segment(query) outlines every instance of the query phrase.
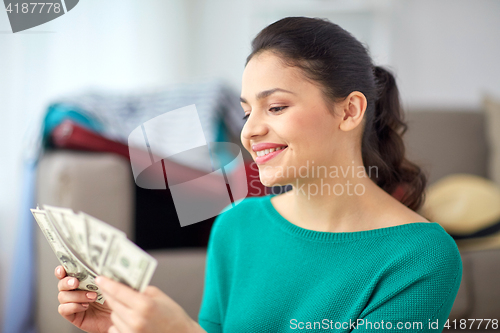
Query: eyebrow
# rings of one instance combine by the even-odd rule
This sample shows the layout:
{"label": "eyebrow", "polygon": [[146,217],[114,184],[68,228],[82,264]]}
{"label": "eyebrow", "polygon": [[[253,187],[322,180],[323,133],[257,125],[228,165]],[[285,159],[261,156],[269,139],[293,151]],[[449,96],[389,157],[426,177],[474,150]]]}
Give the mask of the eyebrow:
{"label": "eyebrow", "polygon": [[[295,93],[281,88],[275,88],[267,90],[261,92],[257,94],[256,95],[257,100],[260,100],[267,97],[276,92],[283,92],[293,94],[295,95]],[[240,98],[240,102],[247,104],[248,104],[247,100],[245,98],[241,97]]]}

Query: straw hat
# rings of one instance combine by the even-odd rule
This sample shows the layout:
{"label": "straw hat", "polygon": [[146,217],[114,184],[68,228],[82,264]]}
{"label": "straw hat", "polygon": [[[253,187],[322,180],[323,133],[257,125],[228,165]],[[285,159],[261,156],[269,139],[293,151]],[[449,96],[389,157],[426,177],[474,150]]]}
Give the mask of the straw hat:
{"label": "straw hat", "polygon": [[471,249],[500,248],[500,187],[495,183],[485,178],[469,174],[454,174],[443,178],[427,188],[426,199],[421,210],[421,214],[431,221],[439,223],[456,241],[459,247]]}

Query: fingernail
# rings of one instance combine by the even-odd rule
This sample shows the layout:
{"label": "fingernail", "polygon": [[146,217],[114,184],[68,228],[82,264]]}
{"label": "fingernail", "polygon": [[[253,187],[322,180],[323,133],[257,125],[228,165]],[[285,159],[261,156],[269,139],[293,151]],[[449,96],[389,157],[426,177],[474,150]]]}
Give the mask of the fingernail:
{"label": "fingernail", "polygon": [[89,304],[87,303],[83,303],[81,304],[84,308],[88,308],[89,306]]}
{"label": "fingernail", "polygon": [[87,298],[91,300],[94,300],[97,296],[98,295],[94,292],[90,292],[86,293]]}
{"label": "fingernail", "polygon": [[57,270],[56,270],[58,275],[61,275],[61,268],[59,267],[58,266]]}
{"label": "fingernail", "polygon": [[68,285],[70,286],[74,286],[76,282],[76,279],[71,279],[68,281]]}
{"label": "fingernail", "polygon": [[98,276],[95,278],[95,282],[98,284],[99,284],[103,281],[101,281],[101,278],[102,277]]}

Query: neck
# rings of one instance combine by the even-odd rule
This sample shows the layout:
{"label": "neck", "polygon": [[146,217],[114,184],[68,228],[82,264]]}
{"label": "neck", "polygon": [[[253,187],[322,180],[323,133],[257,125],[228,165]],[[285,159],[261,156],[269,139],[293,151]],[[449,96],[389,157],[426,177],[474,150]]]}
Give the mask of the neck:
{"label": "neck", "polygon": [[309,168],[310,176],[301,178],[302,174],[296,178],[296,183],[292,184],[293,189],[283,195],[288,197],[287,202],[288,208],[295,221],[304,221],[306,229],[331,232],[346,232],[370,229],[370,224],[375,224],[373,213],[379,216],[383,214],[383,203],[391,200],[391,196],[374,183],[366,172],[362,164],[351,163],[351,168],[338,168],[338,176],[335,176],[334,168],[325,168],[328,172],[325,178],[324,167],[317,176],[318,168],[314,167],[314,176]]}

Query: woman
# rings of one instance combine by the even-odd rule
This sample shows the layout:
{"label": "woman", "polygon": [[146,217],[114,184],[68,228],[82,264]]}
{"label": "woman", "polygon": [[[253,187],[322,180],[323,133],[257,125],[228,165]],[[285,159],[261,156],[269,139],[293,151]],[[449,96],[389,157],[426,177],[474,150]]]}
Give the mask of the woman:
{"label": "woman", "polygon": [[[293,189],[282,194],[247,198],[218,216],[213,226],[209,242],[204,296],[197,324],[178,305],[155,287],[150,287],[142,294],[101,276],[97,282],[108,300],[101,306],[93,302],[95,294],[77,290],[78,280],[66,277],[63,268],[58,266],[60,313],[75,325],[89,332],[284,332],[300,329],[349,331],[386,329],[409,332],[441,332],[450,312],[461,281],[462,265],[459,252],[452,238],[436,223],[431,223],[416,212],[423,202],[426,178],[419,167],[405,159],[405,151],[401,135],[406,131],[394,77],[389,71],[373,65],[365,47],[345,30],[327,20],[302,17],[288,17],[271,24],[255,37],[243,74],[241,102],[247,120],[241,134],[242,143],[258,164],[261,183],[267,186],[291,185]],[[398,188],[405,188],[405,194],[400,202],[390,195]]]}

